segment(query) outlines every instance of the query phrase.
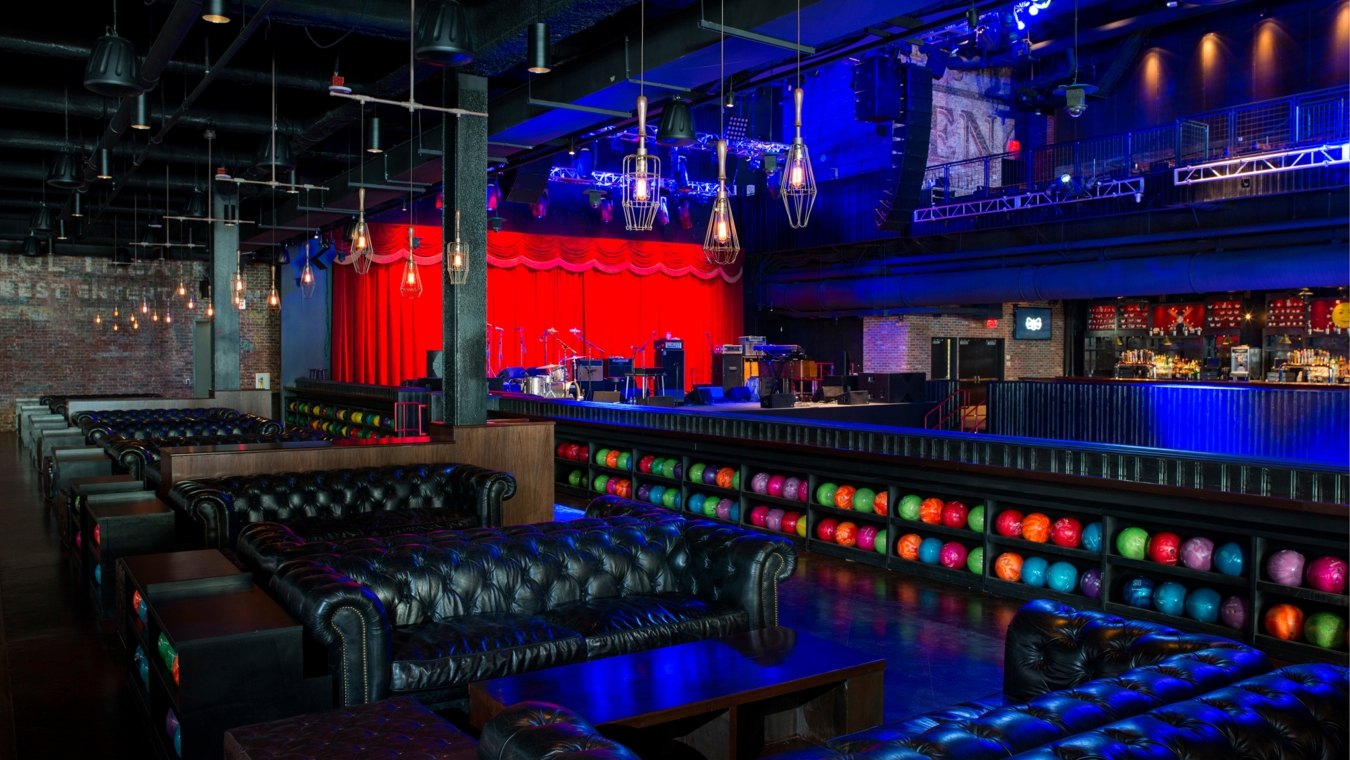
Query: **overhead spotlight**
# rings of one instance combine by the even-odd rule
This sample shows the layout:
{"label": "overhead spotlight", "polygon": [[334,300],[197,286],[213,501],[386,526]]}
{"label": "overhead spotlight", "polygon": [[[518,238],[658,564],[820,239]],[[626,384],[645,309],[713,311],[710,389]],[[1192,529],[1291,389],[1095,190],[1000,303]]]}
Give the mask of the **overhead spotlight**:
{"label": "overhead spotlight", "polygon": [[453,0],[430,0],[424,7],[415,27],[414,49],[417,60],[437,66],[461,66],[471,63],[474,57],[467,13],[461,5]]}
{"label": "overhead spotlight", "polygon": [[208,23],[219,24],[225,24],[230,22],[231,18],[228,13],[226,0],[206,0],[203,7],[202,19]]}
{"label": "overhead spotlight", "polygon": [[1065,98],[1065,109],[1072,118],[1079,118],[1087,109],[1086,97],[1099,89],[1094,85],[1076,82],[1055,88],[1054,93]]}
{"label": "overhead spotlight", "polygon": [[612,222],[614,217],[613,205],[612,201],[607,198],[602,198],[599,205],[600,216],[603,223],[608,224]]}
{"label": "overhead spotlight", "polygon": [[151,128],[150,119],[150,110],[147,93],[143,92],[137,96],[135,104],[134,116],[131,122],[130,127],[137,130],[148,130]]}
{"label": "overhead spotlight", "polygon": [[101,180],[112,180],[110,151],[106,148],[101,148],[99,155],[99,167],[96,177]]}
{"label": "overhead spotlight", "polygon": [[528,36],[527,70],[531,73],[538,74],[545,74],[551,72],[551,48],[549,34],[549,26],[542,22],[536,22],[529,27]]}
{"label": "overhead spotlight", "polygon": [[593,209],[599,209],[601,199],[605,196],[605,192],[595,187],[591,187],[583,191],[588,200],[589,205]]}
{"label": "overhead spotlight", "polygon": [[734,109],[736,106],[735,90],[729,85],[723,103],[723,107],[727,109]]}
{"label": "overhead spotlight", "polygon": [[690,103],[677,97],[665,104],[659,124],[657,139],[657,144],[669,147],[682,147],[691,145],[697,141]]}
{"label": "overhead spotlight", "polygon": [[485,208],[489,213],[496,212],[500,204],[502,198],[499,186],[494,182],[488,182],[486,188],[486,195]]}
{"label": "overhead spotlight", "polygon": [[66,229],[65,218],[60,218],[58,221],[56,240],[60,241],[64,241],[68,240]]}
{"label": "overhead spotlight", "polygon": [[569,142],[568,156],[576,156],[577,150],[574,140]]}
{"label": "overhead spotlight", "polygon": [[384,151],[382,144],[381,123],[379,117],[373,117],[367,119],[367,142],[365,148],[368,153],[378,154]]}
{"label": "overhead spotlight", "polygon": [[500,232],[506,219],[498,216],[493,216],[488,218],[489,229],[493,232]]}
{"label": "overhead spotlight", "polygon": [[536,201],[531,206],[531,210],[533,215],[536,219],[541,220],[547,216],[549,205],[549,195],[547,189],[541,191]]}
{"label": "overhead spotlight", "polygon": [[82,202],[83,192],[77,191],[72,198],[72,209],[70,215],[73,218],[82,218],[84,215],[82,209]]}
{"label": "overhead spotlight", "polygon": [[49,186],[60,189],[73,189],[83,186],[83,179],[78,170],[79,159],[74,153],[66,152],[58,156],[47,177],[46,182]]}
{"label": "overhead spotlight", "polygon": [[[276,170],[283,171],[293,169],[295,165],[292,148],[289,138],[282,136],[269,134],[263,137],[255,163],[258,168],[269,169],[275,166]],[[275,141],[275,155],[273,155],[273,145]]]}
{"label": "overhead spotlight", "polygon": [[1173,9],[1177,8],[1179,4],[1178,0],[1167,0],[1165,4],[1167,8]]}
{"label": "overhead spotlight", "polygon": [[655,218],[655,222],[660,226],[667,226],[670,222],[670,215],[667,202],[668,196],[661,194],[658,204],[657,212]]}
{"label": "overhead spotlight", "polygon": [[139,62],[133,45],[129,40],[118,36],[115,25],[94,44],[86,66],[84,82],[87,89],[101,96],[119,98],[135,95],[142,92],[143,88],[139,82]]}

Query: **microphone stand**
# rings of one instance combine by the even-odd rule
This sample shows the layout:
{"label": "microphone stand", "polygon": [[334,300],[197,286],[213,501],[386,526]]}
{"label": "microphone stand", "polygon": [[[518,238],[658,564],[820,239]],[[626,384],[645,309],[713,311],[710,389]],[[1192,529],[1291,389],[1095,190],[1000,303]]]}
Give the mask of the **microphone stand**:
{"label": "microphone stand", "polygon": [[496,328],[490,323],[486,323],[486,327],[487,331],[485,345],[485,366],[487,377],[492,377],[494,373],[492,371],[492,331]]}
{"label": "microphone stand", "polygon": [[497,359],[498,365],[498,373],[504,369],[504,331],[502,327],[499,326],[494,328],[497,333],[497,337],[498,355]]}
{"label": "microphone stand", "polygon": [[526,365],[526,345],[523,333],[523,326],[516,326],[516,330],[518,334],[518,339],[520,355],[520,365],[523,369]]}

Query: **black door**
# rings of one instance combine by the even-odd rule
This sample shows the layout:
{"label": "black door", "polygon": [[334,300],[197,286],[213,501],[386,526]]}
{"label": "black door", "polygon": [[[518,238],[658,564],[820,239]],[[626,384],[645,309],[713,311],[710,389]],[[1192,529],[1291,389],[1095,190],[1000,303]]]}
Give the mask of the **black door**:
{"label": "black door", "polygon": [[937,380],[950,380],[957,378],[957,362],[956,339],[948,337],[932,337],[930,372],[930,379]]}
{"label": "black door", "polygon": [[1002,380],[1004,376],[1004,340],[1000,338],[960,338],[957,342],[957,360],[958,378],[963,386],[971,390],[971,402],[975,404],[983,404],[985,400],[986,387],[985,383],[992,380]]}

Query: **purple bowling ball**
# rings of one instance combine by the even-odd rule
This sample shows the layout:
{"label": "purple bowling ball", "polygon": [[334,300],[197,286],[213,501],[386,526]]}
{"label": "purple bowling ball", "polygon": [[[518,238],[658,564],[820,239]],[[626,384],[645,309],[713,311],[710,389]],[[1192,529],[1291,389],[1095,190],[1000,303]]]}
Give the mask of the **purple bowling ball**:
{"label": "purple bowling ball", "polygon": [[1214,549],[1214,542],[1204,537],[1194,537],[1185,541],[1181,546],[1180,555],[1181,564],[1185,567],[1200,571],[1211,571],[1212,557]]}
{"label": "purple bowling ball", "polygon": [[1305,556],[1299,552],[1292,550],[1286,549],[1275,552],[1266,561],[1266,572],[1269,579],[1277,584],[1294,587],[1298,587],[1302,584]]}
{"label": "purple bowling ball", "polygon": [[637,500],[645,502],[648,500],[652,486],[649,484],[641,484],[638,489],[636,495]]}
{"label": "purple bowling ball", "polygon": [[769,529],[776,532],[781,532],[781,525],[785,510],[778,508],[772,508],[767,516],[766,525]]}
{"label": "purple bowling ball", "polygon": [[671,476],[674,479],[683,479],[684,471],[682,461],[676,461],[673,466]]}
{"label": "purple bowling ball", "polygon": [[1100,597],[1101,577],[1100,569],[1094,567],[1084,571],[1080,579],[1079,585],[1082,592],[1085,596],[1095,599]]}
{"label": "purple bowling ball", "polygon": [[718,501],[715,509],[715,513],[718,518],[723,520],[727,520],[731,519],[731,510],[732,504],[730,500],[726,498],[723,498]]}
{"label": "purple bowling ball", "polygon": [[704,484],[711,485],[715,485],[717,476],[718,468],[709,464],[704,470],[702,479]]}
{"label": "purple bowling ball", "polygon": [[1222,604],[1220,608],[1219,618],[1224,625],[1237,630],[1243,630],[1247,623],[1249,611],[1247,602],[1243,597],[1234,595],[1226,599]]}
{"label": "purple bowling ball", "polygon": [[790,477],[784,481],[781,494],[783,498],[790,500],[798,500],[798,492],[801,486],[801,482],[798,478]]}
{"label": "purple bowling ball", "polygon": [[761,472],[754,475],[751,482],[751,489],[753,493],[760,494],[767,494],[768,483],[770,478],[769,472]]}

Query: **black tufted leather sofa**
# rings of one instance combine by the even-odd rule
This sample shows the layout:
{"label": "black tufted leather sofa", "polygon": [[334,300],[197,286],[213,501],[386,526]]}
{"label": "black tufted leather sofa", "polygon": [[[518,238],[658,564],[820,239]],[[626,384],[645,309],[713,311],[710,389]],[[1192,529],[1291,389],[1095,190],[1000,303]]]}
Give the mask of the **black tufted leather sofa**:
{"label": "black tufted leather sofa", "polygon": [[[261,426],[257,432],[227,433],[210,433],[141,438],[114,436],[103,440],[103,448],[118,466],[135,478],[156,486],[160,483],[161,448],[174,447],[295,442],[325,442],[333,440],[330,435],[311,429],[296,427],[287,427],[279,432],[263,432]],[[267,429],[271,431],[274,427],[268,424]]]}
{"label": "black tufted leather sofa", "polygon": [[515,480],[510,474],[471,465],[445,463],[265,474],[179,481],[168,492],[168,504],[177,511],[180,543],[232,551],[242,527],[251,523],[278,522],[287,524],[298,540],[316,540],[387,533],[428,525],[441,528],[463,528],[501,525],[501,504],[515,494]]}
{"label": "black tufted leather sofa", "polygon": [[478,747],[478,757],[484,760],[531,760],[539,758],[584,758],[588,760],[637,760],[638,755],[623,745],[604,737],[584,718],[565,707],[545,702],[529,701],[511,706],[488,721],[482,729]]}
{"label": "black tufted leather sofa", "polygon": [[116,436],[139,438],[173,435],[239,432],[251,432],[259,429],[263,423],[273,423],[266,432],[275,432],[280,429],[281,423],[228,408],[211,407],[207,408],[174,408],[87,410],[73,414],[69,422],[84,432],[87,442],[100,445],[105,439]]}
{"label": "black tufted leather sofa", "polygon": [[795,550],[789,541],[722,523],[686,518],[666,509],[650,512],[478,531],[447,531],[339,541],[327,553],[308,553],[282,563],[270,580],[271,594],[306,626],[307,638],[325,647],[341,706],[373,701],[392,695],[412,695],[434,704],[461,698],[471,682],[589,659],[724,635],[777,624],[777,584],[795,571]]}

